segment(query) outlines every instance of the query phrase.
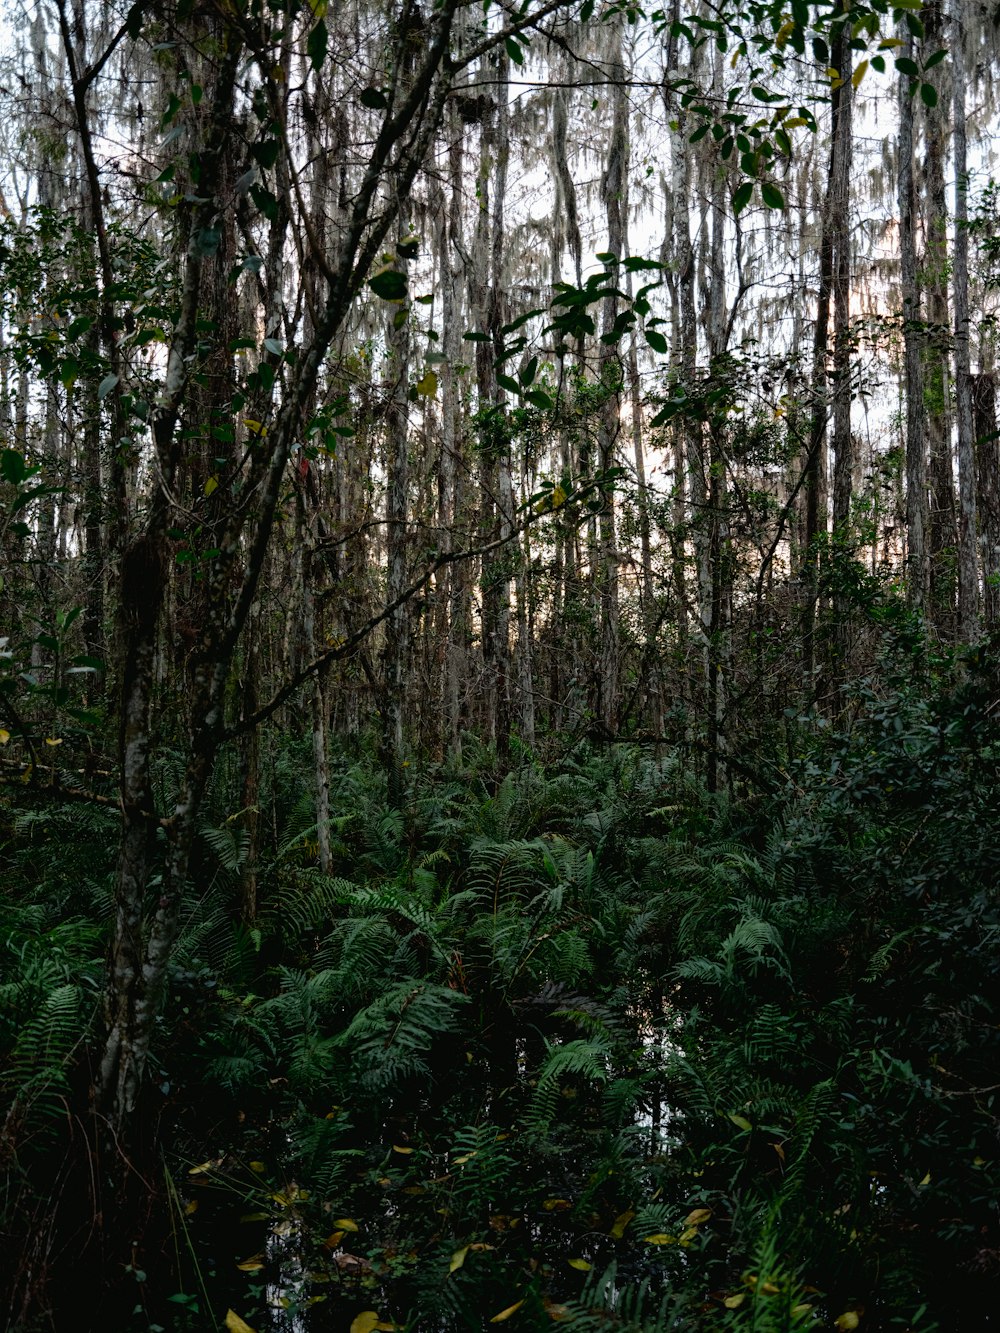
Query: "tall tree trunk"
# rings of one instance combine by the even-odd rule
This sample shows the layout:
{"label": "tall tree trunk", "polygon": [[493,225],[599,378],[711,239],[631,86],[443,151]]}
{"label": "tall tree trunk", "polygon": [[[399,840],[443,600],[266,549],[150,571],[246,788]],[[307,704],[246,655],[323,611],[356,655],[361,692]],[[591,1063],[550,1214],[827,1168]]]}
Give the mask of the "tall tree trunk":
{"label": "tall tree trunk", "polygon": [[[899,83],[898,180],[898,202],[900,217],[900,250],[906,414],[906,450],[907,591],[910,604],[921,613],[926,607],[929,589],[927,537],[927,472],[925,442],[920,309],[917,275],[915,229],[916,214],[913,172],[913,102],[909,76],[901,75]],[[913,43],[907,28],[902,51],[911,59]]]}
{"label": "tall tree trunk", "polygon": [[[614,493],[610,488],[605,492],[599,516],[599,567],[596,571],[600,606],[600,657],[597,674],[598,692],[597,718],[605,736],[617,734],[620,680],[619,586]],[[610,61],[612,120],[607,157],[601,184],[605,202],[608,251],[621,262],[627,251],[629,129],[626,75],[622,54],[623,40],[622,20],[618,18],[612,29],[614,48]],[[598,429],[598,468],[603,474],[615,465],[621,422],[622,363],[615,343],[601,342],[600,372],[604,396]],[[610,336],[619,310],[619,298],[615,294],[604,301],[602,334]]]}
{"label": "tall tree trunk", "polygon": [[[387,344],[389,356],[390,391],[386,421],[386,602],[389,606],[400,597],[406,585],[407,563],[407,493],[408,489],[410,336],[406,306],[390,304],[387,309]],[[383,751],[390,803],[401,802],[404,754],[404,697],[405,667],[408,649],[408,609],[400,605],[386,620],[383,656],[382,709]]]}
{"label": "tall tree trunk", "polygon": [[[952,277],[955,337],[954,346],[958,473],[959,478],[958,555],[958,620],[959,640],[972,643],[979,633],[979,577],[977,553],[977,496],[974,409],[970,365],[970,321],[968,283],[968,182],[966,116],[965,34],[958,18],[952,20],[951,49],[953,95],[953,141],[955,184],[954,235]],[[997,590],[993,589],[992,607],[995,618]],[[1000,551],[994,559],[994,569],[1000,568],[997,562]],[[994,439],[989,446],[995,450],[997,445]]]}
{"label": "tall tree trunk", "polygon": [[994,374],[981,373],[971,378],[971,384],[976,462],[978,536],[984,589],[983,602],[984,628],[993,633],[1000,625],[1000,443],[997,418],[997,383]]}
{"label": "tall tree trunk", "polygon": [[[947,234],[947,206],[944,165],[947,118],[944,102],[932,108],[923,107],[924,142],[924,254],[921,269],[925,300],[926,334],[924,354],[923,396],[927,437],[929,497],[928,555],[930,576],[931,614],[940,631],[948,638],[955,637],[955,574],[953,557],[958,543],[952,459],[952,423],[950,374],[951,331],[948,294],[950,261]],[[932,0],[923,9],[925,37],[920,47],[929,55],[941,48],[944,37],[940,0]]]}

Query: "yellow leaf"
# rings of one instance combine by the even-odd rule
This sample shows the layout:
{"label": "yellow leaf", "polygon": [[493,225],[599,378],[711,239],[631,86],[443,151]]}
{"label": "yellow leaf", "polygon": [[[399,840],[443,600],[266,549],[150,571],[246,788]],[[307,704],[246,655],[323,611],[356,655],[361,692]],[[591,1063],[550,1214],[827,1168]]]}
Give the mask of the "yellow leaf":
{"label": "yellow leaf", "polygon": [[351,1219],[343,1218],[334,1220],[334,1226],[345,1232],[357,1233],[359,1229],[357,1224]]}
{"label": "yellow leaf", "polygon": [[45,739],[45,744],[50,747],[56,747],[62,744],[62,738],[50,738]]}
{"label": "yellow leaf", "polygon": [[570,1267],[582,1272],[590,1271],[592,1267],[591,1263],[581,1258],[572,1258],[567,1261]]}
{"label": "yellow leaf", "polygon": [[751,1122],[745,1117],[731,1112],[728,1117],[739,1129],[749,1132],[752,1128]]}
{"label": "yellow leaf", "polygon": [[800,1317],[806,1315],[813,1309],[813,1305],[809,1303],[802,1303],[793,1307],[790,1312],[793,1317]]}
{"label": "yellow leaf", "polygon": [[204,493],[206,497],[211,496],[218,487],[218,481],[216,477],[212,476],[206,480],[204,487]]}
{"label": "yellow leaf", "polygon": [[859,1327],[860,1320],[858,1314],[854,1311],[846,1311],[836,1318],[834,1322],[837,1328],[843,1331],[855,1330]]}
{"label": "yellow leaf", "polygon": [[265,1257],[262,1253],[253,1256],[237,1264],[238,1269],[242,1271],[249,1272],[258,1271],[264,1267]]}
{"label": "yellow leaf", "polygon": [[258,435],[266,433],[261,422],[253,419],[244,418],[244,423],[247,429],[251,434]]}
{"label": "yellow leaf", "polygon": [[4,745],[8,743],[11,737],[11,733],[5,729],[0,728],[0,745]]}
{"label": "yellow leaf", "polygon": [[919,1183],[921,1187],[929,1184],[931,1180],[931,1174],[929,1171]]}
{"label": "yellow leaf", "polygon": [[774,1295],[779,1293],[780,1289],[776,1284],[770,1281],[766,1281],[761,1284],[760,1289],[763,1294],[768,1295]]}
{"label": "yellow leaf", "polygon": [[194,1167],[189,1170],[188,1174],[192,1176],[206,1173],[214,1169],[221,1164],[222,1158],[207,1161]]}
{"label": "yellow leaf", "polygon": [[336,1230],[329,1235],[323,1243],[324,1247],[330,1250],[334,1250],[338,1248],[345,1234],[343,1230]]}
{"label": "yellow leaf", "polygon": [[851,83],[853,88],[857,89],[864,78],[868,68],[869,64],[868,60],[863,60],[852,74]]}
{"label": "yellow leaf", "polygon": [[789,19],[784,22],[779,29],[776,35],[776,44],[780,49],[784,47],[795,28],[794,20]]}
{"label": "yellow leaf", "polygon": [[462,1267],[470,1247],[466,1246],[453,1253],[451,1259],[448,1272],[453,1273]]}
{"label": "yellow leaf", "polygon": [[434,397],[437,391],[438,383],[438,378],[436,374],[433,370],[428,370],[415,386],[418,394],[427,397]]}
{"label": "yellow leaf", "polygon": [[565,504],[567,497],[567,492],[562,485],[557,484],[552,491],[551,500],[551,508],[556,509]]}
{"label": "yellow leaf", "polygon": [[350,1333],[371,1333],[379,1327],[380,1321],[377,1311],[368,1310],[362,1312],[355,1317],[350,1326]]}
{"label": "yellow leaf", "polygon": [[393,1151],[399,1154],[406,1155],[412,1154],[413,1150],[412,1148],[403,1146],[393,1145]]}
{"label": "yellow leaf", "polygon": [[702,1207],[694,1209],[685,1220],[685,1227],[695,1227],[710,1219],[713,1213],[711,1209]]}
{"label": "yellow leaf", "polygon": [[551,1198],[543,1201],[542,1207],[547,1211],[564,1211],[572,1206],[569,1200],[562,1198]]}
{"label": "yellow leaf", "polygon": [[746,1296],[744,1292],[740,1294],[732,1295],[725,1298],[723,1303],[726,1309],[735,1309],[744,1303]]}
{"label": "yellow leaf", "polygon": [[508,1307],[491,1318],[489,1322],[494,1324],[504,1322],[512,1316],[524,1303],[523,1299]]}
{"label": "yellow leaf", "polygon": [[682,1233],[679,1239],[681,1244],[684,1244],[694,1239],[698,1234],[697,1228],[692,1226],[693,1227],[687,1227]]}
{"label": "yellow leaf", "polygon": [[255,1333],[255,1331],[238,1315],[230,1308],[225,1317],[225,1328],[231,1333]]}
{"label": "yellow leaf", "polygon": [[191,1216],[198,1210],[199,1202],[197,1199],[192,1199],[184,1206],[184,1212],[186,1216]]}
{"label": "yellow leaf", "polygon": [[473,1158],[477,1154],[477,1150],[462,1155],[454,1159],[454,1165],[464,1165]]}
{"label": "yellow leaf", "polygon": [[897,48],[904,45],[903,40],[898,38],[885,38],[879,42],[878,50],[884,50]]}
{"label": "yellow leaf", "polygon": [[665,1233],[657,1233],[644,1237],[645,1243],[657,1245],[664,1245],[676,1243],[677,1238],[672,1235]]}
{"label": "yellow leaf", "polygon": [[609,1232],[609,1236],[614,1239],[621,1239],[629,1223],[635,1216],[634,1210],[628,1210],[618,1215]]}
{"label": "yellow leaf", "polygon": [[258,1161],[251,1161],[249,1164],[251,1170],[259,1174],[265,1173],[267,1170],[265,1163]]}

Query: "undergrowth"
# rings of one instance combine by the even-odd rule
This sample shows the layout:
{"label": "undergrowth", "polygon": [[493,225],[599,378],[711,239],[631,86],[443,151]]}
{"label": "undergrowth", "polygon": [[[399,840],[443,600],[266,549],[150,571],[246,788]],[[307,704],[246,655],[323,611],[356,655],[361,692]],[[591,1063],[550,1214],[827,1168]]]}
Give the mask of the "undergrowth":
{"label": "undergrowth", "polygon": [[[997,731],[991,682],[973,667],[951,687],[857,692],[850,726],[833,735],[799,724],[778,791],[706,793],[681,753],[576,749],[547,771],[530,759],[504,778],[423,770],[395,810],[375,765],[335,760],[331,791],[334,874],[317,871],[307,765],[291,744],[277,756],[269,802],[270,845],[259,853],[259,920],[241,922],[238,889],[249,846],[229,820],[238,775],[221,772],[210,805],[147,1095],[163,1147],[155,1193],[162,1241],[135,1255],[128,1329],[220,1328],[231,1310],[257,1330],[549,1328],[641,1330],[941,1329],[978,1326],[1000,1273],[998,1102],[1000,958]],[[87,1072],[99,1033],[115,824],[106,812],[42,802],[27,811],[3,807],[5,893],[0,932],[5,1252],[15,1257],[9,1327],[64,1327],[67,1308],[48,1290],[36,1325],[20,1321],[39,1271],[70,1265],[72,1240],[48,1225],[68,1139],[85,1132]]]}

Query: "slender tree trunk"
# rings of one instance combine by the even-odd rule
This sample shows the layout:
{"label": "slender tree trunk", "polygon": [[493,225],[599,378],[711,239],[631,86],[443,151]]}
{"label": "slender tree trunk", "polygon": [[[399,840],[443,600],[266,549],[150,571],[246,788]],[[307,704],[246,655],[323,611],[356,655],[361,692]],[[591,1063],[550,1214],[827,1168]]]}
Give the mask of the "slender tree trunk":
{"label": "slender tree trunk", "polygon": [[[979,634],[979,581],[977,551],[977,488],[973,394],[970,370],[970,321],[968,283],[968,184],[966,114],[965,36],[960,20],[953,20],[951,32],[951,54],[953,93],[953,140],[955,183],[955,230],[952,271],[955,331],[955,392],[959,489],[958,544],[958,612],[959,640],[972,643]],[[992,606],[995,613],[997,595],[994,589]],[[990,446],[996,451],[997,443],[993,440]]]}
{"label": "slender tree trunk", "polygon": [[[899,84],[898,199],[900,218],[900,248],[906,413],[906,505],[908,592],[910,604],[921,613],[926,607],[929,588],[927,540],[927,473],[925,443],[920,309],[917,276],[915,230],[916,214],[913,172],[913,102],[909,76],[901,75]],[[912,60],[912,39],[906,30],[903,51]]]}
{"label": "slender tree trunk", "polygon": [[[597,573],[600,608],[600,658],[598,666],[598,720],[605,736],[614,736],[618,729],[618,718],[621,657],[618,561],[614,497],[613,489],[605,493],[599,517],[599,567]],[[623,34],[620,17],[613,28],[614,49],[610,64],[611,80],[612,123],[602,187],[606,210],[607,250],[621,262],[627,251],[629,130],[626,74],[622,54]],[[602,343],[600,369],[604,399],[598,429],[598,469],[603,473],[615,465],[621,422],[622,365],[613,343]],[[604,301],[602,333],[610,334],[619,310],[619,298],[613,295]]]}
{"label": "slender tree trunk", "polygon": [[[953,558],[957,547],[957,526],[952,459],[952,415],[950,374],[951,331],[948,294],[950,261],[947,234],[947,206],[944,165],[947,117],[944,102],[933,108],[923,107],[925,152],[923,165],[924,253],[921,274],[925,296],[926,328],[923,362],[923,392],[928,459],[929,507],[928,549],[931,614],[940,631],[949,639],[955,635],[955,571]],[[920,49],[930,54],[941,48],[944,37],[940,0],[931,0],[921,13],[926,33]]]}
{"label": "slender tree trunk", "polygon": [[981,556],[984,594],[983,599],[984,628],[993,633],[1000,624],[1000,440],[998,436],[997,405],[997,384],[994,374],[981,373],[971,378],[971,384],[977,476],[976,496],[978,523],[978,540]]}
{"label": "slender tree trunk", "polygon": [[[401,595],[406,585],[407,563],[407,499],[409,468],[409,381],[410,339],[406,307],[389,304],[387,311],[387,340],[391,388],[386,416],[386,538],[387,556],[386,603],[391,604]],[[401,605],[386,620],[383,656],[382,711],[384,760],[391,803],[401,802],[404,754],[404,685],[408,643],[407,608]]]}

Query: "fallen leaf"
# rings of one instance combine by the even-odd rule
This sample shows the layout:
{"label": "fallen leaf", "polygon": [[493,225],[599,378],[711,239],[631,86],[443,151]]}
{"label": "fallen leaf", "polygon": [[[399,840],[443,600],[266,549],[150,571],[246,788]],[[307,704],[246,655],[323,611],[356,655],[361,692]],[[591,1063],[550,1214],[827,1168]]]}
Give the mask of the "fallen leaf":
{"label": "fallen leaf", "polygon": [[614,1239],[622,1239],[625,1230],[629,1223],[635,1216],[634,1210],[628,1210],[618,1215],[609,1232],[610,1237]]}
{"label": "fallen leaf", "polygon": [[192,1176],[206,1173],[214,1169],[220,1165],[223,1159],[219,1158],[207,1161],[194,1167],[189,1170],[188,1174]]}
{"label": "fallen leaf", "polygon": [[657,1245],[664,1245],[676,1243],[677,1238],[672,1235],[665,1233],[657,1233],[644,1237],[645,1243]]}
{"label": "fallen leaf", "polygon": [[378,1326],[380,1322],[378,1312],[371,1310],[367,1310],[362,1312],[355,1317],[350,1326],[350,1333],[372,1333]]}
{"label": "fallen leaf", "polygon": [[563,1211],[572,1207],[571,1201],[563,1198],[551,1198],[543,1201],[542,1207],[547,1211]]}
{"label": "fallen leaf", "polygon": [[341,1229],[333,1232],[329,1235],[323,1243],[324,1247],[330,1250],[337,1249],[343,1239],[345,1232]]}
{"label": "fallen leaf", "polygon": [[262,1253],[252,1256],[237,1264],[239,1270],[247,1272],[253,1272],[258,1271],[264,1267],[265,1261],[265,1255]]}
{"label": "fallen leaf", "polygon": [[591,1263],[581,1258],[572,1258],[567,1261],[570,1267],[582,1272],[590,1271],[592,1267]]}
{"label": "fallen leaf", "polygon": [[725,1298],[723,1302],[726,1309],[737,1309],[746,1301],[746,1293],[732,1295]]}
{"label": "fallen leaf", "polygon": [[393,1151],[399,1154],[406,1155],[412,1154],[413,1150],[412,1148],[403,1146],[393,1145]]}
{"label": "fallen leaf", "polygon": [[449,1272],[452,1273],[462,1267],[470,1247],[468,1245],[455,1251],[452,1255],[449,1267]]}
{"label": "fallen leaf", "polygon": [[225,1317],[225,1328],[231,1333],[255,1333],[255,1330],[230,1308]]}
{"label": "fallen leaf", "polygon": [[334,1220],[334,1226],[345,1232],[350,1232],[355,1233],[359,1230],[358,1226],[353,1220],[344,1218]]}
{"label": "fallen leaf", "polygon": [[702,1207],[694,1209],[685,1220],[685,1227],[691,1227],[696,1226],[710,1219],[712,1215],[712,1209]]}
{"label": "fallen leaf", "polygon": [[524,1303],[523,1299],[503,1310],[491,1318],[489,1322],[493,1324],[504,1322],[512,1316]]}
{"label": "fallen leaf", "polygon": [[860,1320],[858,1314],[854,1311],[846,1311],[837,1317],[834,1322],[836,1327],[843,1331],[855,1330],[859,1327]]}

